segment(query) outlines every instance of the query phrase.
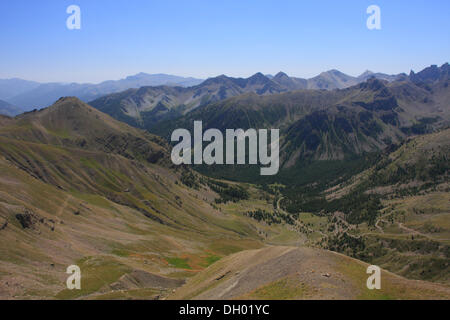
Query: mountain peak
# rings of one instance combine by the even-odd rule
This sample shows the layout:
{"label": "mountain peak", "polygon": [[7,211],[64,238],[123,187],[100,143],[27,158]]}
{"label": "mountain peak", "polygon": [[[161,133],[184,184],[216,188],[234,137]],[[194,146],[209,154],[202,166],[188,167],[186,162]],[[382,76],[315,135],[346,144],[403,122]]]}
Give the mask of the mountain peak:
{"label": "mountain peak", "polygon": [[68,96],[66,97],[62,97],[57,100],[53,105],[47,108],[66,108],[70,106],[73,107],[89,108],[93,110],[95,110],[95,109],[91,107],[77,97],[72,96]]}
{"label": "mountain peak", "polygon": [[289,76],[285,73],[281,71],[277,73],[274,78],[277,79],[285,78],[289,78]]}
{"label": "mountain peak", "polygon": [[248,78],[251,79],[269,79],[260,72],[258,72],[256,73],[250,77]]}
{"label": "mountain peak", "polygon": [[316,78],[320,77],[324,77],[337,76],[345,75],[344,73],[340,72],[341,71],[335,69],[331,69],[320,73]]}
{"label": "mountain peak", "polygon": [[229,80],[229,77],[223,74],[220,75],[215,77],[213,77],[209,78],[204,81],[201,85],[202,85],[221,84]]}
{"label": "mountain peak", "polygon": [[330,74],[337,75],[345,74],[340,71],[336,69],[332,69],[330,70],[329,70],[323,73],[326,73]]}
{"label": "mountain peak", "polygon": [[385,82],[382,80],[378,79],[375,77],[370,77],[370,78],[360,84],[360,88],[364,89],[377,91],[385,88]]}
{"label": "mountain peak", "polygon": [[436,65],[432,65],[428,67],[417,73],[415,73],[412,69],[409,76],[409,77],[411,81],[416,83],[423,82],[427,83],[436,81],[447,78],[448,79],[450,72],[449,64],[447,62],[440,67]]}
{"label": "mountain peak", "polygon": [[370,76],[374,74],[375,73],[369,70],[367,70],[365,71],[360,75],[359,74],[358,78],[365,78]]}
{"label": "mountain peak", "polygon": [[95,124],[96,127],[105,125],[109,125],[113,123],[121,123],[108,115],[94,108],[76,97],[69,96],[60,98],[50,106],[39,110],[37,113],[27,113],[23,114],[24,117],[34,117],[45,118],[54,123],[55,126],[66,125],[74,121],[82,123],[81,127],[88,127]]}
{"label": "mountain peak", "polygon": [[265,84],[269,82],[271,82],[271,80],[265,76],[260,72],[257,73],[247,79],[247,83],[252,84]]}
{"label": "mountain peak", "polygon": [[138,73],[134,75],[127,76],[125,79],[128,80],[139,79],[144,78],[149,76],[149,74],[143,72],[139,72],[141,73]]}

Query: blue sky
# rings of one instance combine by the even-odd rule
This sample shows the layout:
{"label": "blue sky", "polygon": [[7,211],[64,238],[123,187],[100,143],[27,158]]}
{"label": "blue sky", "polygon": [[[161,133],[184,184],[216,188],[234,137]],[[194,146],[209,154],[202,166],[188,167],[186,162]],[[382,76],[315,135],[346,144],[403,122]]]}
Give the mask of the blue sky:
{"label": "blue sky", "polygon": [[[312,77],[323,71],[334,68],[355,76],[367,70],[390,73],[417,71],[431,64],[441,64],[449,61],[450,53],[450,1],[446,0],[382,0],[305,1],[301,0],[110,0],[1,0],[0,5],[0,78],[18,77],[38,81],[97,82],[108,79],[117,79],[140,72],[172,74],[205,78],[221,74],[246,77],[258,72],[274,74],[281,70],[293,76]],[[81,7],[81,30],[67,30],[66,25],[66,9],[71,3]],[[381,30],[368,30],[366,8],[374,3],[381,8]]]}

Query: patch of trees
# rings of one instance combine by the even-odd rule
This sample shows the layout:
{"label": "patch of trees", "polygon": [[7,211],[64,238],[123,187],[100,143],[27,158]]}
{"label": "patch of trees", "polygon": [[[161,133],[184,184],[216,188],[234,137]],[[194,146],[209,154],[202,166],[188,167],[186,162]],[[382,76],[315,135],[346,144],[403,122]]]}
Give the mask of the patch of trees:
{"label": "patch of trees", "polygon": [[181,174],[181,178],[180,179],[183,184],[190,188],[192,188],[198,190],[200,187],[200,183],[197,177],[193,172],[189,171],[185,171]]}
{"label": "patch of trees", "polygon": [[327,242],[327,246],[329,250],[337,252],[343,253],[349,256],[361,259],[365,255],[361,253],[365,251],[366,245],[364,239],[362,238],[353,237],[344,232],[344,233],[329,238]]}
{"label": "patch of trees", "polygon": [[399,183],[405,183],[413,180],[426,181],[432,181],[435,183],[439,183],[448,178],[448,174],[450,170],[450,160],[447,154],[443,153],[435,153],[428,159],[423,158],[418,160],[414,163],[410,164],[393,164],[391,160],[387,159],[382,161],[375,167],[375,171],[369,179],[371,186],[388,185]]}
{"label": "patch of trees", "polygon": [[329,213],[332,213],[338,211],[344,212],[346,221],[352,224],[358,224],[366,221],[370,225],[374,225],[379,211],[382,207],[379,196],[375,195],[368,195],[364,193],[360,192],[354,192],[356,193],[351,193],[339,199],[328,202],[325,210]]}
{"label": "patch of trees", "polygon": [[249,199],[249,195],[248,191],[241,186],[237,185],[230,185],[226,183],[211,179],[207,179],[206,183],[210,188],[220,196],[218,199],[214,199],[216,203],[226,203],[230,201],[237,202],[241,200],[245,200]]}
{"label": "patch of trees", "polygon": [[358,224],[366,221],[370,225],[374,225],[379,211],[382,207],[379,196],[375,195],[369,195],[362,192],[353,192],[341,198],[330,201],[328,201],[322,196],[318,196],[309,198],[300,196],[296,198],[283,199],[280,204],[286,211],[291,213],[306,212],[322,215],[333,213],[339,211],[345,213],[345,217],[346,221],[352,224]]}
{"label": "patch of trees", "polygon": [[285,223],[290,225],[294,225],[295,224],[295,220],[293,219],[291,215],[282,213],[277,211],[275,211],[271,213],[265,210],[259,209],[253,211],[249,211],[243,214],[245,215],[260,222],[262,221],[268,224],[268,225]]}

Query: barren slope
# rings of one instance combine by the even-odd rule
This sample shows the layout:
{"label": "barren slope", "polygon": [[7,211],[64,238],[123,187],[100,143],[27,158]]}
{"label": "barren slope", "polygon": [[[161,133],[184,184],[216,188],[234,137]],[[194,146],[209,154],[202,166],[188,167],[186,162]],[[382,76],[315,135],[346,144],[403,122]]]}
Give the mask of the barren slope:
{"label": "barren slope", "polygon": [[420,281],[408,280],[401,277],[382,270],[381,281],[381,290],[369,290],[366,286],[367,275],[366,271],[368,264],[339,254],[324,250],[302,247],[283,247],[279,246],[241,252],[225,258],[192,278],[182,287],[168,298],[175,299],[450,299],[450,287]]}

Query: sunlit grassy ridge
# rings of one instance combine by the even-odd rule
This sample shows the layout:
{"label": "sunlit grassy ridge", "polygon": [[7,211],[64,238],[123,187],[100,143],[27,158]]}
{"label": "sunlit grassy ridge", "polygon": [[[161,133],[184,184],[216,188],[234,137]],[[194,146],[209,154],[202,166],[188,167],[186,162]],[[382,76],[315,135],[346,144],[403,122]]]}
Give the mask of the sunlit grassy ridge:
{"label": "sunlit grassy ridge", "polygon": [[[315,298],[366,298],[360,287],[365,265],[353,259],[345,260],[350,270],[341,270],[334,254],[326,251],[309,249],[303,246],[326,247],[328,238],[345,232],[356,237],[363,236],[370,251],[361,251],[344,245],[333,249],[377,263],[403,275],[440,282],[447,282],[441,263],[445,261],[447,252],[443,245],[447,236],[448,192],[422,194],[409,199],[382,199],[382,216],[387,222],[392,212],[393,223],[378,222],[375,226],[364,222],[347,230],[330,215],[303,211],[288,217],[282,206],[284,185],[276,184],[262,186],[207,178],[186,168],[171,166],[167,145],[159,138],[116,121],[75,99],[65,98],[46,110],[26,114],[14,119],[0,119],[0,297],[32,299],[52,298],[67,299],[163,299],[178,287],[173,297],[190,298]],[[66,267],[73,264],[80,265],[82,273],[82,291],[70,291],[65,288]],[[431,284],[419,283],[411,287],[409,281],[405,286],[412,294],[401,295],[396,288],[372,296],[376,298],[410,298]],[[449,296],[445,288],[438,285],[430,289],[429,297]],[[351,268],[357,268],[356,284],[341,287],[342,278],[349,284],[355,271]],[[263,216],[270,219],[256,219],[247,212],[264,212]],[[333,190],[343,194],[354,185],[345,185]],[[381,240],[389,244],[388,253],[377,247]],[[416,260],[406,258],[411,252],[423,254]],[[240,283],[235,284],[244,270],[249,271]],[[430,268],[430,273],[421,274],[424,268]],[[409,262],[408,270],[399,268]],[[416,235],[406,227],[421,233]]]}
{"label": "sunlit grassy ridge", "polygon": [[381,274],[381,290],[371,290],[367,288],[366,283],[369,275],[366,273],[368,264],[346,256],[328,251],[303,247],[298,248],[276,246],[236,253],[221,260],[188,280],[186,284],[168,297],[172,299],[286,299],[290,300],[303,299],[414,299],[448,299],[450,290],[448,286],[420,281],[408,280],[383,270]]}
{"label": "sunlit grassy ridge", "polygon": [[[167,294],[167,288],[157,283],[152,284],[152,274],[175,279],[189,277],[231,253],[263,246],[264,237],[259,234],[256,222],[241,215],[239,211],[226,211],[234,203],[215,205],[216,194],[205,184],[199,189],[189,188],[181,182],[182,173],[187,169],[170,167],[164,145],[155,137],[120,123],[74,99],[60,101],[54,106],[43,111],[31,113],[16,119],[10,119],[0,127],[0,226],[6,225],[0,232],[1,297],[50,298],[124,297],[128,294],[109,295],[117,281],[130,290],[130,296],[152,294],[148,298]],[[81,292],[65,290],[66,267],[75,263],[82,268],[83,279]],[[140,292],[122,277],[134,270],[141,270],[150,274]],[[260,191],[248,186],[253,196],[259,196]],[[20,225],[17,215],[23,216],[27,225]],[[283,227],[271,232],[275,235],[284,233]],[[119,137],[124,134],[129,143],[123,144]],[[84,143],[77,144],[85,135],[89,136]],[[10,287],[3,286],[7,282],[15,285]],[[81,113],[83,121],[77,118]],[[64,118],[60,125],[58,118]],[[269,204],[261,201],[262,206]]]}

